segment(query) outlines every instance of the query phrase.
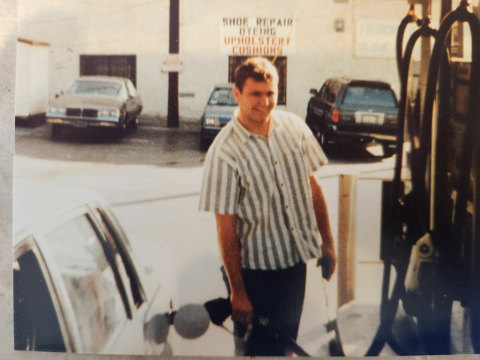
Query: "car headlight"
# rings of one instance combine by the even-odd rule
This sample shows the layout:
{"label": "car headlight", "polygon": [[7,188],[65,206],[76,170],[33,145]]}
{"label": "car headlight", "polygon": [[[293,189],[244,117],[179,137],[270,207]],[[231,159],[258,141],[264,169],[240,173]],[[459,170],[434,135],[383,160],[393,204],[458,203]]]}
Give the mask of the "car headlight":
{"label": "car headlight", "polygon": [[66,108],[64,107],[53,106],[49,106],[48,111],[50,113],[56,114],[60,114],[65,115],[66,113]]}
{"label": "car headlight", "polygon": [[100,116],[103,117],[113,117],[118,118],[120,114],[120,111],[117,109],[113,110],[101,110],[100,112]]}
{"label": "car headlight", "polygon": [[208,126],[219,126],[219,119],[215,118],[211,118],[207,117],[206,119],[205,117],[205,125]]}

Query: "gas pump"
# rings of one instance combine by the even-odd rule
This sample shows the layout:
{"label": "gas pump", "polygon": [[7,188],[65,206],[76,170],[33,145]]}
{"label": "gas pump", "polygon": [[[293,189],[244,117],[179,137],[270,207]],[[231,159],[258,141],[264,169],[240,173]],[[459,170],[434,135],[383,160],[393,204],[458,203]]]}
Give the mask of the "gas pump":
{"label": "gas pump", "polygon": [[[406,355],[395,341],[391,330],[400,299],[406,313],[416,319],[418,339],[423,355],[450,354],[450,330],[453,301],[459,301],[469,317],[472,348],[475,353],[480,353],[480,230],[475,227],[480,221],[480,122],[480,24],[478,18],[468,10],[468,2],[462,1],[456,10],[451,12],[443,19],[438,32],[430,28],[427,19],[423,19],[420,27],[410,38],[403,54],[399,54],[399,71],[401,75],[401,95],[398,124],[396,161],[393,181],[390,190],[384,193],[383,203],[391,207],[382,231],[382,244],[381,257],[384,262],[384,276],[381,307],[381,323],[374,340],[366,355],[378,355],[386,341],[399,355]],[[433,36],[435,40],[430,63],[421,119],[416,118],[408,110],[407,88],[409,68],[413,47],[420,36]],[[468,23],[472,38],[472,59],[470,64],[451,62],[447,40],[452,26],[456,21]],[[410,164],[411,186],[407,186],[401,179],[405,123],[411,142]],[[391,291],[389,282],[392,265],[396,271],[396,279]],[[397,41],[397,50],[402,51]]]}

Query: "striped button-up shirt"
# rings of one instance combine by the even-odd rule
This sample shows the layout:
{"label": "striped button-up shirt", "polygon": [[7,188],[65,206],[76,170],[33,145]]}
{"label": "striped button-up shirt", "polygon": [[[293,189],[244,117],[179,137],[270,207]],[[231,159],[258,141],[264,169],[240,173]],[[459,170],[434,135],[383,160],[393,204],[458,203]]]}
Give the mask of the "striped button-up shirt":
{"label": "striped button-up shirt", "polygon": [[235,214],[237,218],[237,234],[241,252],[242,268],[270,270],[290,267],[296,264],[321,255],[320,246],[321,242],[313,206],[309,177],[323,165],[327,163],[327,158],[305,122],[294,114],[273,110],[268,138],[261,137],[246,130],[237,119],[238,108],[232,119],[220,132],[211,146],[206,157],[200,204],[200,210],[213,212],[219,214]]}

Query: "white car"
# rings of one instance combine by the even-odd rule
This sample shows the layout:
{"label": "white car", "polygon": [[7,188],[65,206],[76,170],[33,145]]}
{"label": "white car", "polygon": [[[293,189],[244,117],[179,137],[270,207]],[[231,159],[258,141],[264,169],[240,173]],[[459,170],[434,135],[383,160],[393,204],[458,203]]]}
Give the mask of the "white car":
{"label": "white car", "polygon": [[124,134],[126,127],[136,128],[138,124],[138,117],[142,110],[143,103],[133,84],[129,79],[117,77],[97,76],[84,76],[75,80],[65,93],[58,94],[49,104],[46,116],[46,122],[52,124],[52,137],[57,138],[67,128],[110,128],[120,137]]}
{"label": "white car", "polygon": [[[168,286],[161,286],[158,271],[135,258],[131,244],[106,201],[98,195],[90,192],[21,182],[17,181],[15,185],[14,208],[14,346],[16,350],[145,355],[152,354],[172,355],[179,338],[175,331],[169,331],[169,315],[173,308],[171,297],[167,292]],[[165,260],[167,256],[157,261],[166,267],[166,271],[172,271]]]}

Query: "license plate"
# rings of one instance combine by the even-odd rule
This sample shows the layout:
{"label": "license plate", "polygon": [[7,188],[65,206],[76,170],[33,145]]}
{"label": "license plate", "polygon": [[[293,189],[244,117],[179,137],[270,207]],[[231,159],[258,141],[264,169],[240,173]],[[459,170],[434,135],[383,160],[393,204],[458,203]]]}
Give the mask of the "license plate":
{"label": "license plate", "polygon": [[373,115],[363,115],[361,119],[361,122],[367,124],[377,124],[378,120],[378,117]]}
{"label": "license plate", "polygon": [[73,124],[74,127],[85,128],[88,126],[88,123],[84,121],[74,121]]}

